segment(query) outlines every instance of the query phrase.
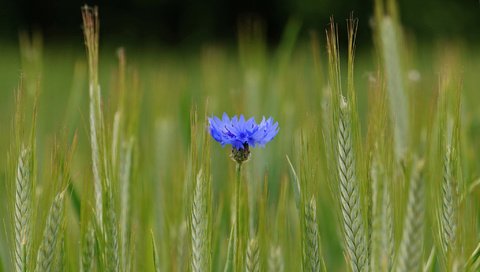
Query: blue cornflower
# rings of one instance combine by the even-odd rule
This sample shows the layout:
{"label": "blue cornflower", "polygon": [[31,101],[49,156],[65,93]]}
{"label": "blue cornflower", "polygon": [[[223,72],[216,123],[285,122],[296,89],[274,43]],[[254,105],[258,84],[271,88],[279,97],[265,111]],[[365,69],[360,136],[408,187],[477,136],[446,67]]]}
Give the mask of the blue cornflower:
{"label": "blue cornflower", "polygon": [[[274,122],[272,117],[267,119],[263,118],[259,125],[256,123],[254,117],[246,120],[242,114],[240,117],[234,116],[230,119],[228,115],[224,113],[221,119],[215,116],[209,119],[209,130],[212,137],[223,146],[230,144],[233,146],[232,153],[233,158],[238,162],[244,161],[248,159],[249,151],[249,147],[254,147],[257,145],[264,147],[266,143],[270,142],[277,134],[279,130],[278,126],[278,122]],[[245,158],[237,157],[241,155]]]}

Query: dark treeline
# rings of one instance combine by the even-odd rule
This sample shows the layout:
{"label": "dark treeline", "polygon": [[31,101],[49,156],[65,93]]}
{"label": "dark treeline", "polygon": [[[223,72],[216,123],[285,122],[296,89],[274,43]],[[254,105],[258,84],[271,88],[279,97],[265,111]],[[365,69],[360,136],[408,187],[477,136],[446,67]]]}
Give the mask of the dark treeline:
{"label": "dark treeline", "polygon": [[[230,42],[235,41],[239,22],[248,17],[261,18],[266,28],[266,35],[270,43],[277,43],[288,19],[294,17],[303,22],[303,34],[308,35],[308,31],[313,29],[323,31],[331,15],[335,16],[337,22],[341,22],[348,17],[352,10],[360,20],[359,44],[371,41],[369,22],[373,12],[373,0],[366,1],[340,0],[264,0],[260,1],[248,0],[202,0],[117,0],[113,1],[87,1],[88,5],[99,5],[102,28],[102,39],[135,43],[154,42],[168,45],[193,44],[204,41],[213,41]],[[15,40],[19,30],[39,29],[46,38],[58,40],[81,39],[80,28],[81,23],[80,8],[86,1],[72,1],[50,0],[45,1],[23,0],[3,0],[0,12],[0,40]],[[480,35],[476,28],[480,25],[480,2],[476,0],[455,1],[447,0],[405,0],[400,3],[402,23],[420,39],[443,38],[461,38],[470,41],[480,41]]]}

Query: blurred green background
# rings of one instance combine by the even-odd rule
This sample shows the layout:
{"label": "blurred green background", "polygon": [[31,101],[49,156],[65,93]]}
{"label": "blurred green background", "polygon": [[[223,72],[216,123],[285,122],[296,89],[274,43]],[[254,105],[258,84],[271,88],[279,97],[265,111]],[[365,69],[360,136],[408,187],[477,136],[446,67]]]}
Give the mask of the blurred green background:
{"label": "blurred green background", "polygon": [[[81,41],[80,33],[81,19],[79,8],[82,4],[98,5],[101,12],[102,40],[140,46],[151,44],[177,46],[191,46],[207,41],[215,41],[235,44],[238,23],[245,17],[254,16],[262,19],[267,27],[268,41],[273,44],[279,41],[282,32],[289,18],[294,17],[303,22],[303,35],[312,29],[322,30],[326,26],[331,15],[342,21],[352,10],[360,20],[361,24],[359,39],[359,44],[370,43],[370,29],[368,25],[373,13],[373,1],[295,0],[232,1],[210,0],[201,1],[191,0],[129,0],[107,1],[41,1],[26,0],[12,1],[3,1],[0,13],[0,41],[16,41],[19,29],[39,29],[50,43],[65,40]],[[407,30],[415,33],[417,38],[428,41],[434,38],[460,38],[464,40],[479,42],[480,34],[477,29],[480,24],[480,2],[476,0],[453,1],[449,0],[403,0],[398,3],[401,13],[401,20]]]}
{"label": "blurred green background", "polygon": [[[209,114],[228,111],[229,107],[218,102],[226,98],[233,106],[232,114],[242,110],[251,115],[274,114],[285,109],[268,100],[267,95],[281,88],[278,100],[292,97],[297,92],[303,92],[295,97],[302,100],[294,110],[298,111],[307,104],[313,114],[321,98],[304,101],[302,97],[318,96],[319,86],[326,86],[325,69],[319,80],[315,65],[313,46],[319,50],[319,59],[326,65],[326,55],[324,31],[332,15],[339,24],[340,49],[342,54],[346,53],[346,20],[352,10],[359,19],[359,28],[357,37],[356,84],[359,91],[359,108],[361,116],[367,112],[367,92],[369,80],[378,68],[377,55],[373,45],[373,1],[217,1],[122,0],[107,2],[88,2],[100,8],[100,77],[108,111],[108,99],[115,91],[115,75],[118,64],[116,52],[119,47],[125,48],[128,65],[138,75],[139,87],[145,98],[142,114],[148,118],[182,118],[183,144],[187,145],[189,136],[188,113],[193,105],[203,105],[208,98],[212,104]],[[88,123],[85,115],[87,107],[87,71],[81,24],[80,8],[86,2],[78,1],[33,1],[6,1],[0,11],[0,102],[0,149],[4,155],[9,145],[8,137],[13,113],[14,92],[22,77],[29,85],[39,82],[40,97],[39,118],[39,148],[49,150],[44,143],[69,122],[69,126],[77,129],[86,137]],[[465,89],[470,98],[477,97],[475,89],[480,60],[478,45],[480,41],[480,3],[476,1],[425,0],[420,2],[411,0],[398,2],[400,19],[404,27],[408,59],[404,63],[404,69],[420,76],[419,80],[411,83],[414,89],[429,94],[434,88],[439,69],[435,68],[435,58],[441,55],[446,45],[458,52]],[[251,84],[262,100],[252,106],[241,102],[235,105],[237,98],[250,95]],[[473,134],[480,129],[480,122],[474,113],[469,126]],[[475,99],[466,99],[465,104],[475,111]],[[302,120],[304,116],[294,114],[294,120]],[[299,74],[291,74],[290,69],[294,70]],[[282,78],[286,73],[291,78]],[[154,123],[147,120],[141,123]]]}
{"label": "blurred green background", "polygon": [[[209,114],[221,115],[224,110],[230,114],[243,113],[248,116],[272,115],[280,124],[280,134],[267,148],[256,150],[248,175],[249,180],[263,180],[268,172],[269,204],[269,220],[280,222],[273,233],[278,233],[287,254],[293,249],[295,258],[300,256],[295,210],[286,209],[284,218],[277,208],[282,187],[292,208],[294,203],[287,183],[289,175],[285,155],[295,158],[298,153],[298,140],[302,132],[313,134],[320,129],[322,92],[327,85],[326,55],[324,31],[332,14],[338,23],[342,61],[346,60],[346,20],[352,10],[359,19],[355,73],[359,109],[364,133],[370,85],[378,68],[378,52],[374,50],[372,29],[373,3],[369,1],[238,1],[205,0],[167,1],[138,0],[134,1],[89,2],[90,6],[98,3],[100,15],[100,76],[107,122],[111,122],[115,109],[113,98],[117,89],[119,60],[116,53],[119,47],[125,47],[129,88],[142,94],[139,128],[139,163],[138,206],[150,209],[142,212],[141,241],[149,245],[148,227],[157,225],[157,233],[172,232],[163,245],[165,254],[176,241],[175,231],[184,221],[175,212],[182,210],[182,191],[190,138],[190,110],[196,106],[202,123],[207,100]],[[48,165],[53,144],[64,132],[70,136],[73,130],[78,132],[79,139],[72,179],[77,188],[91,177],[90,149],[88,139],[88,76],[81,24],[80,7],[86,3],[79,1],[20,1],[5,2],[0,10],[0,154],[7,154],[14,109],[14,91],[22,80],[29,100],[33,100],[32,84],[38,83],[39,97],[37,145],[40,175],[48,182]],[[406,52],[403,65],[407,76],[404,80],[418,101],[412,103],[424,116],[412,116],[416,127],[421,127],[432,113],[443,56],[454,55],[462,79],[465,111],[465,128],[472,143],[471,150],[478,150],[480,143],[475,140],[480,133],[480,116],[478,84],[480,67],[480,31],[480,3],[476,0],[461,1],[435,0],[419,1],[409,0],[399,2],[400,19],[405,28]],[[329,190],[319,189],[319,212],[332,224],[325,224],[321,230],[329,266],[338,271],[343,268],[340,235],[336,228]],[[229,188],[228,177],[232,176],[232,164],[228,158],[229,149],[213,145],[212,150],[214,193],[222,197]],[[228,237],[228,203],[218,196],[214,205],[221,216],[221,237]],[[473,154],[469,181],[479,176],[478,154]],[[293,271],[300,261],[292,261],[286,271]],[[176,207],[161,214],[162,204]],[[0,156],[0,165],[6,165],[7,156]],[[325,187],[324,173],[316,175]],[[167,230],[162,229],[162,219],[169,222]],[[138,256],[149,256],[150,252],[139,246],[144,252]],[[288,222],[292,224],[286,231],[281,228]],[[0,178],[7,179],[2,167]],[[8,194],[1,188],[2,200]],[[159,198],[165,203],[157,204]]]}

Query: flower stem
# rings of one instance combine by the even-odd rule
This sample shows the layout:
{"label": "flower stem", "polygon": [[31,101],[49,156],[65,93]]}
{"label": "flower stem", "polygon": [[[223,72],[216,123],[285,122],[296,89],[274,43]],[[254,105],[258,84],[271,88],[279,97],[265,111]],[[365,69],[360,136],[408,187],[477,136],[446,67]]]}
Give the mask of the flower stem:
{"label": "flower stem", "polygon": [[240,227],[239,223],[240,219],[240,195],[241,171],[242,163],[237,163],[236,166],[236,170],[235,193],[235,231],[234,240],[235,250],[234,267],[234,271],[240,271],[241,267],[240,265],[241,260],[240,255],[242,251],[241,252],[240,243]]}

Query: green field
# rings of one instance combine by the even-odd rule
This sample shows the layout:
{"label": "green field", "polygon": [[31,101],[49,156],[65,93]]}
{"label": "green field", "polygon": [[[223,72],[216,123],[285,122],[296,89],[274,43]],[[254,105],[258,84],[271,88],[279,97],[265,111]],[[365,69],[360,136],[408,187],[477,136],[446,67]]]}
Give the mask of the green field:
{"label": "green field", "polygon": [[[394,8],[376,14],[371,46],[362,47],[355,51],[355,21],[338,18],[338,33],[328,26],[303,38],[301,21],[290,20],[277,46],[267,45],[263,25],[256,21],[240,26],[237,45],[229,46],[206,44],[191,51],[143,47],[122,48],[101,39],[97,58],[98,34],[93,26],[85,24],[86,51],[79,31],[79,44],[56,44],[37,36],[21,36],[18,44],[0,43],[0,195],[0,271],[390,271],[480,271],[480,241],[479,233],[480,169],[480,91],[480,52],[477,45],[445,40],[419,44],[401,27]],[[220,116],[224,113],[248,117],[273,117],[280,127],[278,135],[263,148],[252,148],[250,161],[242,164],[240,180],[236,179],[236,163],[230,159],[231,146],[221,147],[209,134],[207,117]],[[359,28],[369,27],[367,22],[359,22]],[[85,20],[94,20],[87,9]]]}

